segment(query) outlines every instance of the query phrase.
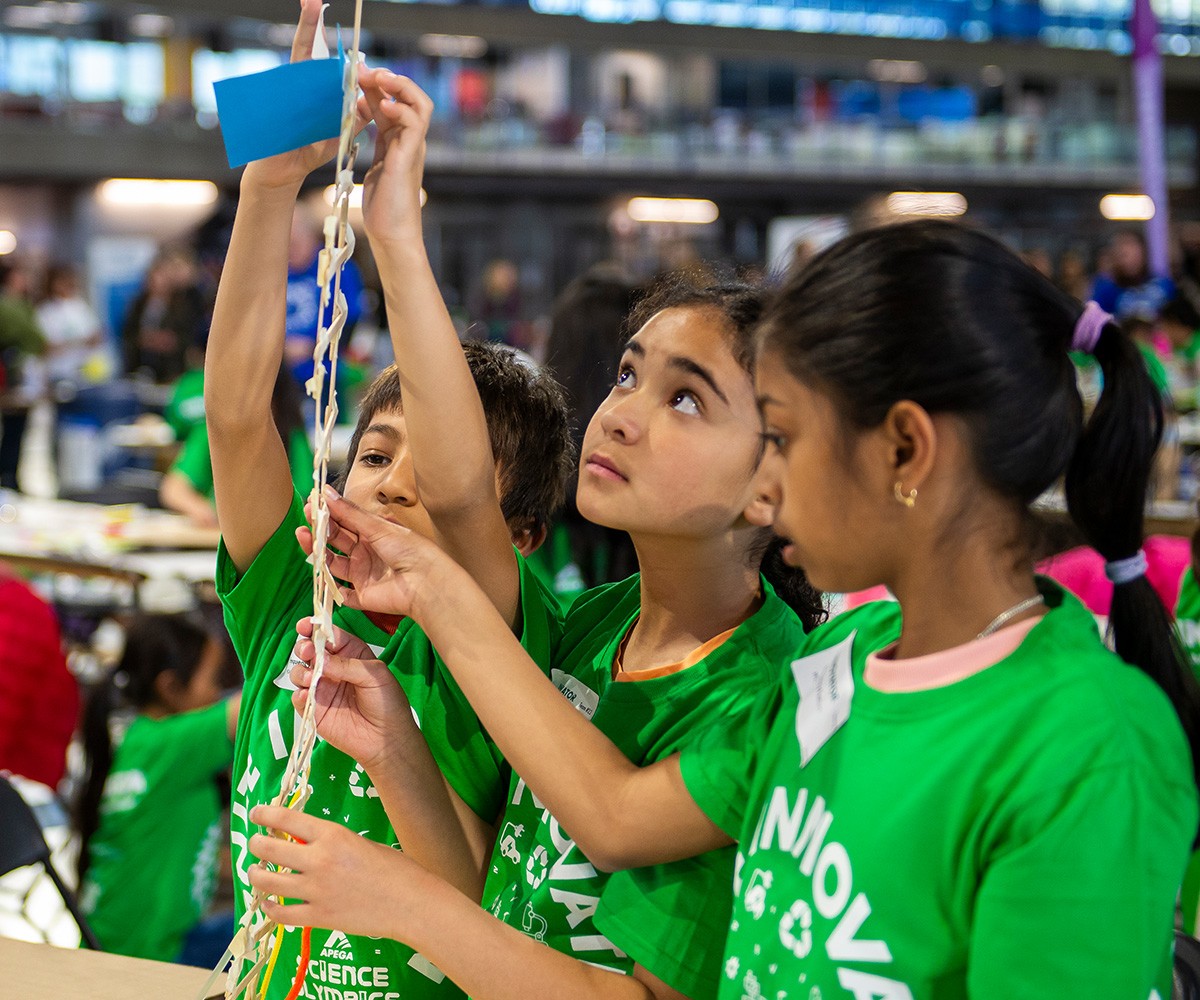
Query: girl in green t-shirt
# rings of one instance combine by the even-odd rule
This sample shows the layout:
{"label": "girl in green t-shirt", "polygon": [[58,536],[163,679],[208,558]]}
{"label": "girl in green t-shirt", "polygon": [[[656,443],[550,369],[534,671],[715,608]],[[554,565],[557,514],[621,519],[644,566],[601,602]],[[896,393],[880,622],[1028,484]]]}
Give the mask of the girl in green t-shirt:
{"label": "girl in green t-shirt", "polygon": [[[799,570],[781,567],[756,482],[762,447],[751,375],[751,334],[765,298],[760,290],[740,285],[702,287],[680,280],[667,282],[640,304],[611,394],[588,424],[576,503],[585,516],[630,534],[642,565],[640,576],[583,594],[567,614],[546,687],[557,701],[642,763],[669,757],[714,723],[740,718],[824,612]],[[492,836],[495,842],[483,889],[484,910],[446,884],[409,885],[410,854],[402,858],[350,835],[321,865],[353,907],[315,909],[316,894],[306,893],[305,921],[405,940],[476,998],[535,996],[701,998],[714,996],[729,910],[734,853],[727,849],[609,879],[601,852],[572,841],[570,833],[526,788],[518,766]],[[375,787],[389,791],[399,840],[410,843],[395,786],[404,779],[407,710],[380,665],[334,659],[325,674],[334,704],[318,726],[319,734],[362,761]],[[390,920],[395,898],[419,892],[426,917],[421,928],[395,928]],[[256,836],[250,852],[274,863],[297,847]],[[307,816],[285,817],[267,809],[265,825],[286,829],[321,821]],[[254,869],[250,881],[272,893],[290,875]],[[293,673],[303,700],[308,677]]]}
{"label": "girl in green t-shirt", "polygon": [[223,798],[215,779],[230,768],[240,695],[222,698],[221,683],[229,645],[198,620],[187,615],[145,615],[130,625],[122,658],[91,695],[84,712],[83,729],[86,769],[75,811],[81,843],[78,868],[83,908],[105,951],[170,962],[179,959],[187,936],[205,915],[216,883],[218,848],[224,837],[221,820]]}
{"label": "girl in green t-shirt", "polygon": [[[784,559],[830,591],[888,585],[901,609],[867,606],[817,630],[749,714],[713,727],[698,746],[640,767],[553,695],[461,572],[424,541],[334,502],[342,557],[331,570],[352,584],[350,599],[419,620],[517,772],[597,865],[623,867],[690,856],[736,839],[741,848],[720,997],[935,1000],[1038,1000],[1067,993],[1107,1000],[1169,996],[1174,901],[1197,828],[1196,769],[1200,697],[1145,573],[1141,526],[1150,470],[1162,427],[1161,401],[1131,340],[1094,303],[1083,309],[999,243],[976,231],[944,222],[920,222],[859,233],[834,246],[789,280],[760,325],[757,391],[764,416]],[[1029,504],[1065,472],[1068,508],[1089,543],[1108,559],[1116,656],[1106,650],[1077,601],[1034,577],[1026,529]],[[311,843],[285,852],[296,873],[263,881],[309,903],[284,912],[301,921],[337,897],[326,862],[346,837],[310,821],[293,829]],[[453,931],[428,917],[429,879],[407,864],[387,877],[403,887],[388,915],[389,932],[434,940]],[[1067,351],[1093,352],[1104,371],[1104,391],[1086,424]]]}

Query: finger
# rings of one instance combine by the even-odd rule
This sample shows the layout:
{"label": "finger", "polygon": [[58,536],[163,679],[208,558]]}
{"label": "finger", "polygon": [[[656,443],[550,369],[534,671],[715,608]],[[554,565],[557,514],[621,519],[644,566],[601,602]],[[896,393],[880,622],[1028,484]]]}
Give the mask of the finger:
{"label": "finger", "polygon": [[247,877],[252,887],[265,894],[287,898],[303,898],[296,895],[300,890],[301,877],[291,872],[284,872],[272,871],[261,865],[254,865],[247,869]]}
{"label": "finger", "polygon": [[328,680],[347,683],[355,687],[374,686],[378,676],[374,669],[383,665],[377,660],[365,660],[332,654],[327,657],[323,677]]}
{"label": "finger", "polygon": [[356,610],[371,610],[366,608],[359,598],[357,591],[350,587],[339,588],[339,592],[344,606]]}
{"label": "finger", "polygon": [[351,566],[351,561],[349,557],[330,551],[326,558],[326,563],[330,573],[337,579],[348,580],[352,577]]}
{"label": "finger", "polygon": [[422,118],[417,110],[409,105],[396,103],[393,107],[397,108],[395,115],[400,132],[400,143],[408,156],[416,145],[424,142],[426,137],[427,121]]}
{"label": "finger", "polygon": [[376,120],[382,104],[388,103],[389,94],[381,87],[381,81],[391,72],[383,68],[367,69],[360,67],[359,78],[359,85],[362,91],[362,98],[366,105],[370,117]]}
{"label": "finger", "polygon": [[259,833],[252,836],[247,844],[250,852],[261,861],[298,872],[306,871],[310,863],[308,853],[310,849],[304,845]]}
{"label": "finger", "polygon": [[263,904],[263,911],[266,916],[281,926],[295,928],[302,927],[323,926],[313,906],[307,903],[291,904],[283,904],[267,899]]}
{"label": "finger", "polygon": [[427,114],[432,111],[433,106],[432,102],[422,89],[409,77],[385,71],[376,76],[376,85],[396,101],[411,107],[421,114]]}
{"label": "finger", "polygon": [[289,670],[289,676],[298,691],[304,691],[311,687],[311,680],[313,672],[312,668],[305,664],[296,664]]}
{"label": "finger", "polygon": [[294,692],[291,699],[295,710],[302,717],[306,709],[309,695],[309,688],[305,687]]}
{"label": "finger", "polygon": [[311,59],[312,48],[315,38],[323,0],[301,0],[301,12],[293,40],[290,59],[293,63]]}
{"label": "finger", "polygon": [[[347,552],[352,549],[357,540],[357,536],[341,527],[331,518],[325,544]],[[315,541],[313,532],[311,528],[302,526],[295,529],[295,536],[302,550],[307,556],[311,556],[315,548]]]}
{"label": "finger", "polygon": [[308,638],[312,636],[314,628],[314,620],[311,616],[307,616],[298,620],[296,626],[297,634],[303,637]]}
{"label": "finger", "polygon": [[342,497],[330,486],[326,485],[324,489],[327,504],[332,522],[352,533],[357,541],[369,540],[390,534],[398,534],[406,537],[412,534],[409,530],[378,515],[368,513]]}
{"label": "finger", "polygon": [[331,827],[337,829],[335,825],[300,812],[280,806],[259,805],[252,810],[250,816],[251,821],[268,829],[284,832],[305,842],[312,842]]}
{"label": "finger", "polygon": [[352,550],[359,539],[358,535],[348,530],[332,518],[332,511],[327,538],[327,544],[347,554]]}

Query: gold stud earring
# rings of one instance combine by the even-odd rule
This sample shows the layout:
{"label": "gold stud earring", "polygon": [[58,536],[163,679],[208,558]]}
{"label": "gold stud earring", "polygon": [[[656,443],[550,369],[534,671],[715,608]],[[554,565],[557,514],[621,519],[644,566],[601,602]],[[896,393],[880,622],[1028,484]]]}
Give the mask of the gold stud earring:
{"label": "gold stud earring", "polygon": [[894,494],[896,501],[911,509],[915,507],[918,492],[914,487],[906,496],[902,491],[902,485],[898,480],[894,485]]}

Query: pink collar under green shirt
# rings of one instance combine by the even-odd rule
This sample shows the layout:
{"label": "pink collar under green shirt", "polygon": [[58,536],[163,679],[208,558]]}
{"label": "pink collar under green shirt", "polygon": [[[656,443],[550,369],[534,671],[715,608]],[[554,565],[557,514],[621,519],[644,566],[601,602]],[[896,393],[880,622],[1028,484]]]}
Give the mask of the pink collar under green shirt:
{"label": "pink collar under green shirt", "polygon": [[924,656],[901,659],[893,659],[897,642],[867,656],[863,679],[871,687],[884,693],[902,693],[933,689],[950,685],[991,667],[1014,653],[1028,634],[1042,620],[1040,615],[1006,626],[988,637]]}

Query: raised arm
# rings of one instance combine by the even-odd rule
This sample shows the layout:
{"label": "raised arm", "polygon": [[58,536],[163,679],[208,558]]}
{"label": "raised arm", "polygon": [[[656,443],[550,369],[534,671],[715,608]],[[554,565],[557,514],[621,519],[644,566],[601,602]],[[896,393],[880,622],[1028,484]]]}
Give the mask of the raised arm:
{"label": "raised arm", "polygon": [[[238,571],[245,571],[284,518],[294,492],[286,449],[271,418],[271,393],[282,359],[286,306],[287,252],[292,217],[301,184],[310,171],[327,160],[337,151],[335,139],[249,164],[243,174],[233,231],[216,299],[205,364],[205,407],[212,461],[216,505],[225,545]],[[321,0],[301,0],[301,13],[292,48],[292,62],[309,59],[321,9]]]}
{"label": "raised arm", "polygon": [[255,834],[249,848],[262,860],[290,868],[291,872],[269,871],[257,865],[250,873],[251,884],[275,896],[304,902],[285,905],[270,900],[264,908],[269,917],[287,925],[336,927],[346,932],[400,940],[431,960],[461,988],[477,1000],[637,1000],[687,1000],[639,966],[631,977],[562,954],[494,917],[460,892],[423,869],[405,854],[368,841],[335,824],[275,807],[260,807],[253,813],[255,821],[300,839],[303,845]]}
{"label": "raised arm", "polygon": [[[327,494],[331,516],[330,544],[346,555],[331,556],[330,568],[336,577],[354,584],[341,592],[349,605],[408,615],[421,625],[513,768],[566,829],[596,868],[611,870],[678,860],[730,843],[731,839],[710,821],[692,799],[682,779],[678,755],[642,768],[630,762],[608,738],[574,709],[530,659],[494,607],[464,571],[434,545],[410,531],[355,508],[330,490]],[[311,537],[301,529],[300,544],[311,547]]]}
{"label": "raised arm", "polygon": [[365,112],[375,119],[378,129],[374,162],[364,180],[364,225],[379,268],[391,340],[400,377],[406,430],[420,499],[432,519],[438,544],[473,576],[511,628],[518,625],[519,585],[515,556],[497,492],[495,466],[485,415],[456,331],[444,304],[425,251],[422,233],[420,199],[426,135],[433,107],[429,98],[409,79],[378,68],[363,76]]}

